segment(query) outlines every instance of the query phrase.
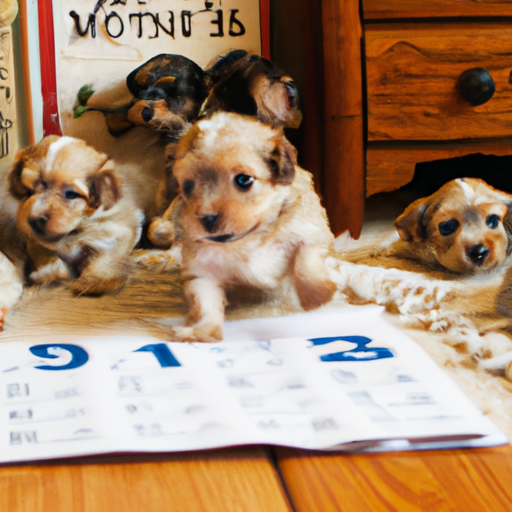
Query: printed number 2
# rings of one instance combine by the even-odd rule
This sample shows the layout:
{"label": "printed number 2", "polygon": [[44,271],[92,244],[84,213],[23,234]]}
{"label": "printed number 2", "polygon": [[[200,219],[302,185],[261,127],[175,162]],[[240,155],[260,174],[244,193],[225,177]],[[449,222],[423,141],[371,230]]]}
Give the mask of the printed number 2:
{"label": "printed number 2", "polygon": [[51,359],[55,359],[59,357],[58,355],[50,353],[49,349],[54,348],[59,348],[68,351],[71,355],[71,361],[65,365],[57,366],[43,365],[39,366],[35,366],[35,368],[43,370],[56,371],[72,369],[82,366],[88,361],[89,357],[86,351],[82,348],[76,345],[68,344],[43,344],[30,347],[30,351],[36,356]]}
{"label": "printed number 2", "polygon": [[356,344],[356,347],[350,350],[328,354],[320,356],[320,359],[325,362],[346,361],[366,361],[394,357],[393,353],[390,349],[383,347],[368,347],[367,345],[373,341],[371,339],[363,336],[340,336],[336,337],[315,338],[307,340],[312,342],[314,346],[323,345],[338,341],[345,341]]}

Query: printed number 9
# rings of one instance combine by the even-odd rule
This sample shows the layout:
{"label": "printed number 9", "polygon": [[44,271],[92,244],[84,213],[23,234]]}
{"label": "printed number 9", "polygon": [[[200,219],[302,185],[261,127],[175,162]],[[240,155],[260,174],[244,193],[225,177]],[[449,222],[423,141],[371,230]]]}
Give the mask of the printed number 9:
{"label": "printed number 9", "polygon": [[60,356],[50,353],[49,349],[56,348],[68,351],[71,355],[71,361],[65,365],[57,366],[43,365],[34,367],[37,369],[55,371],[65,370],[77,368],[84,365],[88,361],[89,357],[86,351],[82,348],[76,345],[68,344],[43,344],[30,347],[30,351],[36,356],[51,359],[56,359]]}

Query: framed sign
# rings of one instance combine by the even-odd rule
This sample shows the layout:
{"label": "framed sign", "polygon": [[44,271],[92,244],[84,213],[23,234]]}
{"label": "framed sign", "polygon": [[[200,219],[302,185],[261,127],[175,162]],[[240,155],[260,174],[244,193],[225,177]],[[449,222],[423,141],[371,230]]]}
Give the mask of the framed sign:
{"label": "framed sign", "polygon": [[87,82],[97,90],[127,76],[134,69],[156,55],[164,53],[185,55],[203,68],[215,56],[236,48],[240,48],[269,57],[269,0],[38,0],[44,135],[59,134],[72,114],[77,92]]}

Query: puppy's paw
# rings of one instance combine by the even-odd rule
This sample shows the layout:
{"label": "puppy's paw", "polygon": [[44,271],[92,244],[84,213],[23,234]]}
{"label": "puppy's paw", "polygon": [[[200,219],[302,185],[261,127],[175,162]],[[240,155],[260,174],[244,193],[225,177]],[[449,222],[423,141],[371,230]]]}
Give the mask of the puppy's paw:
{"label": "puppy's paw", "polygon": [[41,286],[47,286],[57,284],[70,278],[71,277],[69,269],[67,265],[61,260],[56,258],[46,264],[41,266],[29,274],[30,283]]}
{"label": "puppy's paw", "polygon": [[316,281],[295,279],[295,283],[296,291],[302,308],[306,311],[316,309],[330,301],[333,297],[337,287],[335,283],[329,280]]}
{"label": "puppy's paw", "polygon": [[148,227],[147,238],[158,248],[165,249],[169,249],[176,239],[176,232],[174,224],[169,220],[162,217],[156,217],[151,222]]}
{"label": "puppy's paw", "polygon": [[71,290],[78,295],[90,295],[95,296],[107,294],[113,294],[119,292],[124,286],[127,283],[128,277],[120,275],[107,278],[99,278],[95,276],[87,275],[84,274],[70,283]]}
{"label": "puppy's paw", "polygon": [[131,257],[138,267],[139,267],[153,271],[165,271],[173,269],[177,267],[181,264],[181,245],[179,244],[167,250],[150,249],[138,250],[133,251]]}
{"label": "puppy's paw", "polygon": [[223,337],[222,326],[214,324],[207,324],[199,327],[197,326],[178,326],[173,328],[171,333],[172,341],[197,342],[205,342],[209,343],[222,341]]}

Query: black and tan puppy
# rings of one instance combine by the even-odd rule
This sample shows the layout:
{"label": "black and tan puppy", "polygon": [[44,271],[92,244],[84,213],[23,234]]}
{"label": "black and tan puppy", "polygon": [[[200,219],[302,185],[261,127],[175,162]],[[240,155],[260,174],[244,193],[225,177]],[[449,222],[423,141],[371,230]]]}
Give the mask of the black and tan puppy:
{"label": "black and tan puppy", "polygon": [[78,94],[78,106],[74,116],[78,116],[89,110],[103,112],[109,132],[118,136],[137,124],[161,132],[172,139],[179,138],[198,117],[200,109],[207,95],[207,89],[204,71],[196,63],[184,56],[171,54],[160,54],[147,61],[129,73],[126,78],[96,92],[85,86]]}
{"label": "black and tan puppy", "polygon": [[217,57],[206,70],[206,81],[208,88],[208,96],[202,107],[200,115],[204,117],[219,111],[232,112],[252,116],[266,123],[287,128],[298,128],[302,119],[302,115],[299,109],[299,96],[297,87],[292,78],[270,61],[255,54],[250,54],[244,50],[233,50],[227,54]]}
{"label": "black and tan puppy", "polygon": [[390,254],[410,258],[421,262],[431,267],[443,268],[458,274],[472,274],[490,271],[504,263],[512,248],[510,238],[507,215],[512,202],[512,196],[495,189],[480,179],[468,178],[460,178],[447,183],[431,196],[415,200],[394,223],[401,240],[390,247]]}
{"label": "black and tan puppy", "polygon": [[239,286],[247,286],[263,290],[284,290],[289,283],[303,309],[307,310],[319,307],[331,299],[335,290],[326,267],[326,258],[333,241],[325,213],[314,190],[310,174],[296,165],[296,151],[284,136],[281,128],[274,128],[249,117],[227,113],[218,113],[195,124],[178,144],[174,169],[180,192],[172,207],[177,230],[183,249],[182,273],[185,284],[185,293],[190,307],[187,326],[174,328],[172,339],[188,341],[217,341],[222,339],[226,290]]}
{"label": "black and tan puppy", "polygon": [[18,201],[17,216],[17,225],[25,237],[32,270],[29,277],[33,283],[48,284],[71,279],[70,286],[76,293],[95,294],[112,293],[120,289],[128,279],[132,265],[129,254],[139,239],[146,211],[151,209],[159,179],[149,176],[139,176],[141,170],[135,165],[120,165],[77,138],[50,136],[35,145],[19,151],[8,177],[8,184],[11,195]]}

